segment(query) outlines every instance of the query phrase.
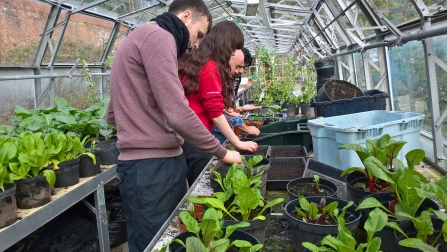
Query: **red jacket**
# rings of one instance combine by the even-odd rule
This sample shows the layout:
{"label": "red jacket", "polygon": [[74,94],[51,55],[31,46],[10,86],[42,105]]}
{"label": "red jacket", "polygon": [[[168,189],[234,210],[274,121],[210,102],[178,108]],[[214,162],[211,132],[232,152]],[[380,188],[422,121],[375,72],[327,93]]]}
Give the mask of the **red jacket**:
{"label": "red jacket", "polygon": [[[199,74],[199,86],[198,95],[186,95],[190,107],[197,115],[208,130],[211,131],[214,125],[212,119],[217,117],[223,114],[224,107],[224,100],[222,94],[222,86],[221,79],[217,65],[214,61],[210,60],[204,65]],[[183,78],[182,84],[186,83],[186,78]]]}

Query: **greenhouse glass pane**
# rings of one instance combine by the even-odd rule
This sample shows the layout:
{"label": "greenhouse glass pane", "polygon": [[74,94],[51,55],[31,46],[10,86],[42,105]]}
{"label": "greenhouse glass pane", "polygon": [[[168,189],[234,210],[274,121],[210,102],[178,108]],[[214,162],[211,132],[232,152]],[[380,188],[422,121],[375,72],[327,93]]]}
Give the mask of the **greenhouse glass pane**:
{"label": "greenhouse glass pane", "polygon": [[444,10],[447,8],[447,1],[433,0],[423,0],[423,1],[428,8],[431,14],[443,11]]}
{"label": "greenhouse glass pane", "polygon": [[[350,76],[350,70],[343,65],[349,66],[348,57],[347,55],[344,55],[338,58],[338,60],[340,60],[344,65],[343,64],[341,68],[342,70],[343,80],[348,81],[352,83],[352,80],[348,80]],[[337,77],[338,79],[338,76]]]}
{"label": "greenhouse glass pane", "polygon": [[[374,67],[370,64],[368,64],[370,75],[370,77],[371,89],[375,89],[375,88],[380,81],[381,79],[380,71]],[[372,49],[371,49],[364,53],[366,54],[366,56],[373,62],[371,63],[375,64],[378,68],[379,66],[378,49],[376,48]],[[381,85],[378,89],[381,90],[383,89]]]}
{"label": "greenhouse glass pane", "polygon": [[419,18],[419,16],[411,1],[407,0],[392,0],[394,1],[386,0],[370,0],[369,2],[372,8],[376,11],[382,11],[386,18],[390,20],[393,24],[397,26]]}
{"label": "greenhouse glass pane", "polygon": [[[157,4],[160,2],[153,0],[115,0],[111,1],[107,1],[88,9],[88,11],[98,14],[114,18],[116,18],[122,15],[128,14],[143,8],[149,7]],[[90,3],[97,1],[98,0],[69,0],[65,2],[80,8]]]}
{"label": "greenhouse glass pane", "polygon": [[[428,90],[426,78],[425,64],[423,48],[420,41],[412,41],[400,47],[393,47],[388,51],[391,86],[394,102],[394,110],[399,111],[404,111],[422,113],[426,112],[428,109]],[[426,117],[423,124],[423,129],[431,132],[431,127],[430,120]]]}
{"label": "greenhouse glass pane", "polygon": [[[363,27],[361,28],[367,27],[371,27],[370,23],[369,22],[366,18],[362,11],[358,10],[358,17],[356,21],[357,23],[356,22],[357,27]],[[367,37],[374,36],[375,34],[374,30],[370,29],[371,30],[363,30],[362,32],[365,37]],[[358,33],[357,32],[353,33],[358,35]],[[352,10],[355,11],[357,10]]]}
{"label": "greenhouse glass pane", "polygon": [[0,18],[2,26],[0,30],[0,66],[27,66],[31,65],[39,43],[43,31],[47,21],[51,6],[40,1],[0,1]]}
{"label": "greenhouse glass pane", "polygon": [[[447,107],[447,72],[441,68],[437,63],[436,65],[436,75],[437,79],[438,93],[440,112],[441,114]],[[447,34],[442,36],[434,37],[433,40],[435,52],[436,56],[445,64],[447,64],[447,47],[445,43],[447,38]],[[443,138],[447,138],[447,122],[445,119],[443,123],[441,128]],[[426,115],[430,115],[427,112]]]}
{"label": "greenhouse glass pane", "polygon": [[[73,14],[71,17],[65,32],[63,39],[56,57],[55,63],[75,63],[81,52],[84,56],[86,61],[90,63],[99,62],[103,53],[112,30],[114,23],[105,20],[92,17],[81,14]],[[126,30],[123,26],[122,30]]]}
{"label": "greenhouse glass pane", "polygon": [[[14,114],[14,110],[15,106],[20,106],[25,108],[30,109],[34,107],[34,80],[18,80],[2,81],[2,90],[0,93],[0,124],[5,125],[11,125],[9,120]],[[9,76],[26,75],[33,75],[33,71],[28,69],[24,71],[25,70],[21,69],[17,70],[8,70],[8,73],[1,72],[1,76],[11,75]]]}
{"label": "greenhouse glass pane", "polygon": [[366,86],[364,70],[364,65],[362,55],[359,53],[354,53],[354,62],[356,73],[357,83],[358,87],[362,90],[366,90]]}

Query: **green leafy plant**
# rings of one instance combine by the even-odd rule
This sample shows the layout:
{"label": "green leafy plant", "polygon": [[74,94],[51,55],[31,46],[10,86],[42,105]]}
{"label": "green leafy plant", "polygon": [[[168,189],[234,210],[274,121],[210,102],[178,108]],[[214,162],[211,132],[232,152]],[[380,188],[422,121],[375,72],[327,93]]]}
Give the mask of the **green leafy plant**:
{"label": "green leafy plant", "polygon": [[[438,251],[437,246],[441,243],[447,244],[447,214],[444,212],[435,210],[434,212],[438,218],[442,220],[443,224],[441,230],[429,245],[429,236],[436,234],[433,226],[431,213],[428,211],[423,211],[420,216],[416,217],[411,216],[401,212],[398,212],[397,215],[410,219],[414,226],[418,232],[416,237],[408,237],[400,227],[394,222],[388,222],[387,225],[394,229],[403,234],[406,238],[399,241],[399,245],[406,247],[418,249],[422,251],[430,252],[434,252]],[[443,241],[439,242],[441,238]]]}
{"label": "green leafy plant", "polygon": [[50,185],[53,186],[55,182],[56,178],[54,171],[46,168],[50,163],[50,155],[44,141],[41,133],[34,133],[27,131],[22,133],[16,138],[14,140],[17,150],[16,158],[14,158],[10,161],[9,165],[11,172],[9,175],[11,180],[18,180],[25,179],[28,177],[34,177],[43,174]]}
{"label": "green leafy plant", "polygon": [[[396,141],[392,139],[388,133],[377,139],[372,140],[366,139],[366,148],[358,144],[345,144],[340,146],[339,149],[352,150],[356,152],[365,168],[359,167],[351,167],[342,172],[341,176],[344,176],[349,173],[355,171],[363,173],[367,178],[367,186],[363,183],[358,183],[353,187],[362,188],[366,191],[374,192],[387,190],[388,189],[378,184],[378,178],[382,179],[387,177],[386,174],[388,174],[394,170],[394,163],[400,151],[406,143],[405,141]],[[378,160],[383,166],[378,166],[374,164]],[[387,169],[382,169],[384,165]]]}
{"label": "green leafy plant", "polygon": [[10,176],[8,167],[12,159],[16,157],[17,152],[17,148],[13,141],[15,140],[12,137],[8,136],[3,136],[1,137],[0,138],[0,187],[1,191],[4,191],[4,184],[9,184],[14,182],[14,181]]}
{"label": "green leafy plant", "polygon": [[306,248],[312,252],[326,251],[331,252],[359,252],[363,251],[368,252],[378,252],[380,248],[381,243],[381,239],[378,237],[374,237],[375,233],[383,229],[387,222],[387,215],[379,209],[376,208],[370,213],[368,218],[365,223],[364,228],[367,234],[367,242],[359,244],[352,235],[351,231],[346,228],[344,219],[339,217],[338,220],[338,233],[336,237],[329,235],[325,236],[321,242],[321,246],[319,247],[311,243],[307,242],[303,242],[302,245]]}
{"label": "green leafy plant", "polygon": [[87,94],[86,103],[90,105],[99,102],[100,98],[100,91],[98,88],[94,88],[98,85],[93,81],[92,75],[91,77],[89,70],[88,65],[82,53],[79,53],[78,56],[80,60],[82,67],[81,72],[84,76],[85,80],[87,83]]}
{"label": "green leafy plant", "polygon": [[243,222],[229,226],[224,230],[222,229],[223,225],[223,220],[219,219],[217,212],[214,208],[208,208],[205,212],[202,220],[199,224],[188,212],[184,211],[179,214],[182,221],[186,226],[187,230],[195,235],[187,238],[185,243],[179,239],[175,239],[163,245],[161,252],[165,251],[171,243],[175,242],[180,244],[186,248],[186,251],[226,251],[232,247],[238,247],[240,251],[259,251],[264,246],[261,244],[251,244],[250,242],[241,240],[230,241],[230,236],[237,228],[250,226],[249,222]]}
{"label": "green leafy plant", "polygon": [[319,224],[329,224],[332,222],[338,223],[338,218],[344,218],[345,216],[346,209],[352,205],[353,205],[353,201],[349,201],[347,205],[343,207],[341,212],[339,211],[338,206],[338,202],[334,201],[326,205],[326,198],[322,197],[320,202],[318,205],[314,202],[310,202],[302,195],[300,195],[299,202],[299,208],[295,206],[296,214],[301,217],[301,220],[308,223]]}
{"label": "green leafy plant", "polygon": [[401,161],[397,159],[394,159],[394,171],[390,173],[380,160],[374,157],[370,157],[366,159],[365,164],[373,171],[380,170],[384,173],[376,173],[380,179],[387,182],[394,193],[394,200],[390,205],[392,207],[385,207],[377,200],[371,197],[364,200],[357,208],[361,209],[374,207],[378,207],[382,209],[391,217],[398,219],[405,215],[416,217],[415,216],[425,199],[439,196],[440,201],[447,207],[447,197],[444,192],[447,188],[447,176],[444,176],[441,180],[436,183],[429,183],[424,176],[414,169],[414,164],[421,162],[425,155],[424,150],[415,149],[406,154],[406,158],[408,166],[406,168]]}
{"label": "green leafy plant", "polygon": [[296,99],[295,102],[299,101],[305,103],[310,103],[313,97],[315,97],[317,93],[316,82],[316,71],[314,67],[314,63],[315,59],[314,55],[312,55],[311,58],[304,67],[300,68],[298,76],[299,75],[303,79],[304,83],[304,84],[301,88],[301,92],[300,99]]}
{"label": "green leafy plant", "polygon": [[49,158],[54,165],[54,169],[57,170],[58,166],[61,162],[66,161],[72,160],[77,158],[81,155],[87,155],[92,159],[94,164],[96,164],[96,158],[94,154],[90,152],[85,151],[84,145],[86,138],[81,141],[78,137],[74,136],[67,135],[60,133],[52,133],[45,136],[44,140],[47,150],[50,155]]}
{"label": "green leafy plant", "polygon": [[315,191],[316,195],[318,195],[320,191],[319,182],[320,182],[320,178],[319,176],[315,174],[314,177],[313,183],[314,181],[315,183]]}
{"label": "green leafy plant", "polygon": [[[254,220],[263,220],[266,218],[262,214],[269,208],[284,201],[284,198],[278,198],[265,204],[259,188],[262,182],[261,179],[263,172],[258,169],[263,169],[262,167],[258,168],[254,167],[262,160],[262,156],[258,155],[240,164],[235,163],[230,167],[224,179],[218,172],[213,171],[217,181],[223,189],[223,192],[218,192],[214,193],[212,198],[200,198],[192,196],[188,196],[188,200],[194,203],[204,205],[215,208],[218,212],[219,216],[223,218],[223,212],[230,218],[236,221],[246,221],[250,219],[252,211],[256,209],[260,210],[255,217],[251,218]],[[238,220],[235,216],[235,214],[240,214],[241,218]],[[259,170],[254,172],[254,168]]]}

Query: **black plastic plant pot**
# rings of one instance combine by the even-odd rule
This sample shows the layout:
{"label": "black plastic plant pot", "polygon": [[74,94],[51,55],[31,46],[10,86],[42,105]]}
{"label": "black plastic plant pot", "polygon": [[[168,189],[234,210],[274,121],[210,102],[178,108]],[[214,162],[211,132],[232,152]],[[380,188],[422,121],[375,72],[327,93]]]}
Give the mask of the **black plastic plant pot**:
{"label": "black plastic plant pot", "polygon": [[[298,199],[300,195],[297,195],[292,192],[293,185],[294,186],[299,183],[310,183],[315,184],[314,179],[314,177],[301,177],[303,178],[298,178],[291,181],[287,184],[287,189],[290,200]],[[338,187],[332,181],[324,179],[325,178],[320,178],[319,184],[320,188],[322,188],[325,190],[331,190],[333,193],[327,196],[331,197],[336,197],[338,191]],[[303,195],[306,196],[319,196],[317,195]]]}
{"label": "black plastic plant pot", "polygon": [[95,175],[99,173],[100,173],[100,159],[99,152],[97,151],[92,152],[95,156],[96,160],[96,164],[94,164],[92,159],[90,156],[86,155],[82,155],[80,156],[79,169],[79,175],[81,178],[88,177]]}
{"label": "black plastic plant pot", "polygon": [[[396,251],[397,249],[394,234],[394,230],[386,225],[383,229],[375,234],[376,237],[380,237],[382,241],[381,246],[381,250],[386,251]],[[376,199],[383,205],[386,207],[389,205],[389,202],[394,200],[394,192],[382,192],[380,193],[375,193],[368,196],[364,198],[359,202],[361,202],[367,198],[372,197]],[[439,205],[434,201],[428,198],[426,198],[421,205],[417,212],[416,211],[416,216],[419,216],[421,212],[430,208],[434,210],[440,210]],[[365,223],[369,216],[370,209],[362,209],[362,216],[360,226],[363,227]],[[395,222],[399,225],[405,221],[397,220],[393,220],[389,219],[388,222]]]}
{"label": "black plastic plant pot", "polygon": [[118,157],[120,153],[116,145],[117,139],[117,137],[106,140],[99,140],[96,146],[96,150],[98,151],[100,158],[100,164],[105,165],[107,165],[116,164],[118,160]]}
{"label": "black plastic plant pot", "polygon": [[[397,251],[404,252],[420,252],[421,250],[403,246],[399,245],[399,241],[407,238],[403,234],[398,231],[394,230],[395,246],[397,247]],[[401,223],[400,222],[399,226],[406,235],[410,238],[415,238],[418,232],[414,225],[412,221],[405,221]],[[440,219],[432,218],[432,222],[434,230],[434,233],[428,237],[428,241],[434,240],[442,231],[443,221]],[[445,251],[447,247],[447,243],[446,243],[441,235],[438,240],[434,247],[438,245],[442,246],[443,250],[438,247],[438,251]]]}
{"label": "black plastic plant pot", "polygon": [[[263,214],[265,216],[265,220],[249,220],[250,226],[241,228],[238,228],[238,230],[241,230],[252,235],[262,244],[264,244],[266,231],[271,215],[272,211],[271,207],[267,209],[266,210]],[[243,221],[237,221],[224,219],[224,227],[242,222]]]}
{"label": "black plastic plant pot", "polygon": [[[302,242],[309,242],[315,244],[319,243],[325,236],[329,234],[335,237],[338,233],[338,225],[324,225],[308,223],[296,218],[296,212],[295,207],[299,207],[299,199],[295,199],[286,204],[285,210],[290,227],[291,227],[293,244],[295,251],[302,251],[306,248],[302,247]],[[351,216],[351,218],[346,221],[346,228],[351,231],[353,236],[355,235],[355,230],[358,226],[362,215],[361,211],[354,211],[358,207],[354,204],[347,208],[346,212],[346,216]],[[326,197],[326,204],[336,201],[338,202],[338,209],[341,211],[343,207],[347,205],[349,201],[331,197]],[[316,196],[305,197],[310,202],[319,203],[322,197]]]}
{"label": "black plastic plant pot", "polygon": [[355,172],[351,172],[349,173],[345,176],[345,180],[348,192],[349,192],[349,197],[348,199],[352,200],[357,205],[359,204],[360,200],[374,193],[355,188],[353,185],[360,182],[363,183],[367,184],[367,178],[363,173],[356,171]]}
{"label": "black plastic plant pot", "polygon": [[0,191],[0,229],[4,227],[8,226],[15,222],[17,218],[17,206],[15,194],[16,189],[16,185],[14,184],[4,184],[4,191]]}
{"label": "black plastic plant pot", "polygon": [[16,192],[15,192],[17,203],[18,208],[27,209],[38,207],[46,204],[51,201],[51,189],[49,184],[46,179],[42,174],[38,176],[29,178],[22,180],[15,181],[16,185]]}
{"label": "black plastic plant pot", "polygon": [[[236,229],[229,237],[230,241],[232,242],[236,240],[242,240],[250,242],[252,245],[259,244],[261,243],[252,235],[239,229]],[[169,251],[172,252],[186,252],[186,248],[176,242],[174,242],[169,245]],[[184,232],[186,233],[182,233],[172,239],[178,239],[182,241],[182,242],[186,244],[186,239],[190,237],[195,237],[195,234],[190,232]],[[262,252],[262,249],[258,250]],[[222,229],[225,231],[225,228]]]}
{"label": "black plastic plant pot", "polygon": [[66,161],[59,163],[58,167],[59,167],[56,171],[55,169],[56,177],[56,181],[54,186],[55,188],[59,188],[71,186],[76,184],[79,183],[79,177],[80,179],[79,170],[79,166],[80,158],[77,158],[72,160]]}

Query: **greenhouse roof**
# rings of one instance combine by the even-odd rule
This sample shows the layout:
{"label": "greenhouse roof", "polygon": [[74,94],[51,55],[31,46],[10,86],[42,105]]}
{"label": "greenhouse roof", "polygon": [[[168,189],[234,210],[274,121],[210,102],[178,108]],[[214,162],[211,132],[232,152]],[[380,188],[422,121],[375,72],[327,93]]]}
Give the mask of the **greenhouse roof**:
{"label": "greenhouse roof", "polygon": [[[396,35],[400,35],[399,27],[420,19],[419,13],[428,16],[443,12],[447,5],[447,1],[431,0],[399,0],[393,1],[383,0],[271,0],[204,0],[212,13],[214,24],[223,20],[234,20],[241,28],[245,36],[245,46],[253,51],[256,45],[271,46],[277,54],[286,54],[292,52],[301,52],[314,53],[320,56],[329,56],[341,48],[346,48],[354,46],[364,47],[368,42],[368,38],[375,38],[377,34],[390,32]],[[139,0],[40,0],[54,5],[59,6],[73,14],[79,12],[118,22],[131,29],[146,23],[157,15],[166,12],[171,1]]]}

